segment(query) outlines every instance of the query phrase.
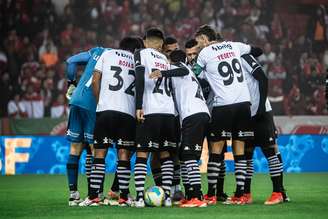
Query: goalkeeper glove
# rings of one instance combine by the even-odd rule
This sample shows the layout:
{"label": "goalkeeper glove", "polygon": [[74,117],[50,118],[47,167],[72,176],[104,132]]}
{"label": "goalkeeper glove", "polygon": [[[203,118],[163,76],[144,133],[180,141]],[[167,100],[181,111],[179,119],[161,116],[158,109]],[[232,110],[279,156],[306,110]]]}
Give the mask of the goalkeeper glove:
{"label": "goalkeeper glove", "polygon": [[75,90],[76,86],[73,84],[71,84],[68,89],[66,93],[66,97],[69,101],[70,100],[74,90]]}

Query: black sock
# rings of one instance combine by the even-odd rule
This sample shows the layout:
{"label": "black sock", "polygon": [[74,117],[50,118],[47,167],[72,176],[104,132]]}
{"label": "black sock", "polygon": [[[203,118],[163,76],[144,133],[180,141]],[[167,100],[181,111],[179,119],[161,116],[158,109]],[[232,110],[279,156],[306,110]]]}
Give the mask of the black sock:
{"label": "black sock", "polygon": [[273,186],[273,192],[282,192],[281,177],[281,173],[282,165],[279,160],[277,156],[275,155],[274,155],[267,158],[268,160],[268,164],[271,178]]}
{"label": "black sock", "polygon": [[174,167],[174,173],[173,177],[172,186],[175,186],[180,185],[180,164],[175,164]]}
{"label": "black sock", "polygon": [[[89,186],[90,182],[91,169],[93,161],[93,157],[91,153],[90,154],[87,152],[85,164],[85,168],[87,179],[88,184]],[[89,187],[88,185],[88,195],[90,194]]]}
{"label": "black sock", "polygon": [[283,182],[283,174],[284,176],[283,171],[283,162],[282,157],[280,153],[281,152],[276,153],[276,155],[278,158],[281,164],[281,179],[280,177],[281,181],[280,184],[281,182],[282,191],[286,191],[285,190]]}
{"label": "black sock", "polygon": [[119,192],[119,184],[117,171],[116,170],[113,182],[111,187],[111,191],[115,192]]}
{"label": "black sock", "polygon": [[129,183],[131,171],[130,168],[130,161],[118,161],[117,173],[118,177],[120,192],[120,197],[126,199],[128,198],[129,188]]}
{"label": "black sock", "polygon": [[236,155],[235,157],[234,155],[235,164],[235,168],[236,186],[236,190],[235,195],[236,197],[240,197],[243,196],[244,192],[245,178],[247,166],[246,162],[245,157],[244,155]]}
{"label": "black sock", "polygon": [[90,178],[90,193],[89,198],[92,199],[97,198],[100,192],[100,190],[104,182],[105,170],[105,160],[102,158],[95,158],[93,162]]}
{"label": "black sock", "polygon": [[71,191],[77,191],[78,175],[79,160],[79,156],[75,155],[69,155],[68,161],[66,166],[67,170],[67,174],[69,189]]}
{"label": "black sock", "polygon": [[244,192],[247,193],[251,193],[251,189],[252,179],[254,172],[254,166],[253,159],[249,159],[251,160],[246,160],[247,166],[246,172],[245,185]]}
{"label": "black sock", "polygon": [[172,159],[168,158],[163,158],[165,159],[161,159],[161,164],[162,182],[162,187],[165,193],[165,198],[170,197],[172,183],[174,171],[174,165]]}
{"label": "black sock", "polygon": [[162,181],[161,168],[156,168],[152,170],[152,173],[154,181],[156,186],[162,186]]}
{"label": "black sock", "polygon": [[136,200],[143,199],[144,199],[144,191],[145,181],[147,173],[147,158],[139,158],[137,157],[134,171],[135,173],[135,184],[137,196]]}
{"label": "black sock", "polygon": [[185,192],[185,199],[189,200],[191,199],[190,188],[190,184],[188,174],[187,168],[184,162],[182,160],[180,163],[181,169],[181,173],[182,181],[184,186]]}
{"label": "black sock", "polygon": [[210,154],[208,165],[208,196],[214,196],[216,193],[216,189],[218,178],[219,173],[220,171],[220,167],[223,160],[222,159],[222,155],[218,154]]}
{"label": "black sock", "polygon": [[187,168],[189,181],[192,191],[191,198],[197,198],[200,200],[202,199],[201,184],[201,177],[199,168],[198,164],[196,160],[189,160],[184,162]]}
{"label": "black sock", "polygon": [[217,196],[219,196],[224,193],[224,182],[226,171],[226,167],[224,159],[224,155],[222,153],[222,161],[221,163],[220,170],[217,183]]}

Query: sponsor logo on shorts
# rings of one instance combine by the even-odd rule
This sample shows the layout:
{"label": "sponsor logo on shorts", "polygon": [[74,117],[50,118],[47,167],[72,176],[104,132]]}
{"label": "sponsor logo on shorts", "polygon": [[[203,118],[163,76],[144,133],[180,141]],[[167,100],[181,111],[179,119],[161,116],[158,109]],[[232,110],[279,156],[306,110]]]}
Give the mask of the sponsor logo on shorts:
{"label": "sponsor logo on shorts", "polygon": [[195,146],[195,151],[201,151],[201,146],[197,144]]}
{"label": "sponsor logo on shorts", "polygon": [[253,137],[254,136],[254,132],[249,131],[247,132],[248,131],[244,132],[240,131],[238,133],[238,137]]}
{"label": "sponsor logo on shorts", "polygon": [[190,147],[189,146],[185,146],[184,149],[186,151],[190,150]]}
{"label": "sponsor logo on shorts", "polygon": [[108,142],[109,142],[107,137],[106,136],[103,140],[103,144],[108,144]]}

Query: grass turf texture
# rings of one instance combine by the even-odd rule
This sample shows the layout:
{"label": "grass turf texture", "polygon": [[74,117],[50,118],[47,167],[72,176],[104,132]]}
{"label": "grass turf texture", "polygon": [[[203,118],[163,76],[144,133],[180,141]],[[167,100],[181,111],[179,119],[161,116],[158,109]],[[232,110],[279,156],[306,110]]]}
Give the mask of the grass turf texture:
{"label": "grass turf texture", "polygon": [[[107,218],[124,219],[129,218],[156,219],[163,218],[167,219],[172,218],[195,218],[199,219],[218,218],[245,218],[249,219],[254,218],[286,218],[290,219],[297,218],[327,218],[328,203],[327,199],[328,173],[312,174],[285,174],[285,184],[292,202],[273,206],[264,206],[263,203],[271,192],[271,182],[268,176],[264,174],[255,174],[252,187],[254,204],[245,206],[230,206],[219,204],[205,208],[182,209],[177,207],[171,208],[144,208],[142,209],[104,206],[100,207],[68,207],[68,195],[66,177],[57,175],[31,175],[9,176],[0,176],[0,218],[4,218],[8,219],[15,218],[79,218],[98,219]],[[226,178],[226,192],[231,194],[234,189],[234,177],[230,173]],[[79,187],[83,197],[85,197],[86,191],[86,180],[84,176],[80,176],[79,183]],[[107,192],[112,180],[112,174],[106,177],[105,187]],[[203,176],[203,188],[207,190],[205,176]],[[147,184],[149,185],[153,181],[148,179]]]}

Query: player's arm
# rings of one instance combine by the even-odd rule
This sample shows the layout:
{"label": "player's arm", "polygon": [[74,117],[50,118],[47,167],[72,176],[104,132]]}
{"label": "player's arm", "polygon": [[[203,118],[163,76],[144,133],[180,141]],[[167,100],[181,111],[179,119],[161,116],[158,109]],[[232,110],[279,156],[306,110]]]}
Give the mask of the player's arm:
{"label": "player's arm", "polygon": [[261,48],[257,47],[242,43],[238,42],[236,42],[236,45],[239,47],[240,53],[241,56],[246,54],[250,54],[255,57],[257,57],[263,54],[263,50]]}
{"label": "player's arm", "polygon": [[87,52],[82,52],[72,56],[66,60],[67,66],[66,76],[67,76],[69,83],[74,83],[76,80],[76,73],[77,65],[84,64],[88,62],[91,57],[91,55],[89,51],[85,51]]}
{"label": "player's arm", "polygon": [[93,93],[96,99],[96,103],[98,104],[99,98],[100,88],[102,73],[97,70],[94,70],[92,80],[92,87]]}
{"label": "player's arm", "polygon": [[88,52],[82,52],[78,54],[72,56],[66,60],[67,68],[66,75],[68,79],[68,89],[66,93],[66,98],[70,100],[71,97],[76,86],[77,86],[76,79],[77,65],[84,64],[88,62],[91,56],[92,55]]}
{"label": "player's arm", "polygon": [[103,53],[99,58],[94,68],[93,74],[92,77],[92,87],[93,93],[96,99],[96,103],[98,104],[99,98],[100,89],[102,74],[103,70],[104,66],[103,68],[104,54],[106,53]]}
{"label": "player's arm", "polygon": [[259,82],[259,88],[260,98],[258,110],[256,114],[258,115],[262,114],[266,111],[265,107],[265,103],[267,98],[268,90],[268,79],[262,68],[259,65],[253,72],[252,74],[255,79]]}
{"label": "player's arm", "polygon": [[134,53],[135,68],[135,75],[136,75],[135,79],[136,99],[136,116],[138,121],[140,122],[144,120],[143,109],[142,110],[143,100],[144,89],[145,79],[145,67],[141,62],[140,50],[139,50]]}
{"label": "player's arm", "polygon": [[181,66],[173,69],[167,70],[156,70],[149,75],[149,76],[151,79],[155,79],[161,77],[181,77],[186,75],[190,72],[189,71],[186,66],[180,65]]}

